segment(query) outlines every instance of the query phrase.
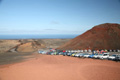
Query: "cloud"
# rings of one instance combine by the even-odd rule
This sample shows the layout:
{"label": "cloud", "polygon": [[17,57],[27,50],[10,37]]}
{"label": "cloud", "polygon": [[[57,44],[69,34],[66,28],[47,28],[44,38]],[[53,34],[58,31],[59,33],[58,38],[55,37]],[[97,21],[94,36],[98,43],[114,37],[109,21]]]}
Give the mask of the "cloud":
{"label": "cloud", "polygon": [[82,30],[68,30],[64,29],[66,30],[56,29],[49,29],[51,28],[46,29],[42,29],[38,30],[38,29],[31,30],[27,29],[28,30],[22,29],[17,30],[19,29],[9,29],[1,28],[0,30],[0,34],[81,34],[86,31]]}
{"label": "cloud", "polygon": [[1,31],[0,29],[0,34],[16,34],[21,33],[19,34],[30,33],[37,33],[42,31],[36,30],[20,30],[10,29],[12,30],[8,29],[2,29]]}
{"label": "cloud", "polygon": [[59,24],[59,22],[55,21],[51,21],[50,24]]}
{"label": "cloud", "polygon": [[52,30],[56,31],[58,29],[45,29],[43,30],[54,31]]}

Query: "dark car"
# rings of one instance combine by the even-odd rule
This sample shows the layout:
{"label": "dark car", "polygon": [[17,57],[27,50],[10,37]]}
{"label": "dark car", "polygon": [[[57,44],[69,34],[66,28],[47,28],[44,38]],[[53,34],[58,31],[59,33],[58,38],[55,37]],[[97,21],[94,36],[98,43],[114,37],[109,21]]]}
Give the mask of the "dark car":
{"label": "dark car", "polygon": [[66,56],[70,56],[74,53],[71,52],[66,54],[68,55]]}
{"label": "dark car", "polygon": [[58,55],[63,55],[63,52],[59,52]]}
{"label": "dark car", "polygon": [[51,55],[52,51],[50,52],[45,53],[48,55]]}
{"label": "dark car", "polygon": [[66,56],[67,54],[67,52],[63,52],[63,56]]}
{"label": "dark car", "polygon": [[115,57],[115,61],[120,61],[120,55],[118,55]]}

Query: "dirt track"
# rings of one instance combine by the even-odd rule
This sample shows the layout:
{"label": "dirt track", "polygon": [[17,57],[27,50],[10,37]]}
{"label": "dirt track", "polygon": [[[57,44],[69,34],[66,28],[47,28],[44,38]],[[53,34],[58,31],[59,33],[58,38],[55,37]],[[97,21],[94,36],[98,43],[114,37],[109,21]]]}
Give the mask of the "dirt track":
{"label": "dirt track", "polygon": [[102,60],[86,59],[77,58],[65,56],[51,55],[47,55],[35,54],[34,56],[36,57],[32,58],[31,58],[23,62],[13,64],[9,65],[0,65],[0,80],[120,80],[120,64],[119,62],[115,62],[106,60]]}

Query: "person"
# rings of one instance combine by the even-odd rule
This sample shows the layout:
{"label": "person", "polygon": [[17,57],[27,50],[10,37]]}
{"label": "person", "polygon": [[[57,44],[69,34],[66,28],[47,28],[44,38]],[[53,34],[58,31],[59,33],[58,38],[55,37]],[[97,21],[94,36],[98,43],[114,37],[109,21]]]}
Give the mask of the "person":
{"label": "person", "polygon": [[91,49],[88,49],[88,52],[91,52]]}
{"label": "person", "polygon": [[112,52],[111,48],[109,51],[110,52]]}
{"label": "person", "polygon": [[104,50],[101,50],[101,54],[105,53],[104,52]]}
{"label": "person", "polygon": [[99,54],[99,50],[97,50],[98,55]]}
{"label": "person", "polygon": [[103,50],[106,52],[107,52],[107,49]]}
{"label": "person", "polygon": [[63,52],[66,52],[64,49]]}
{"label": "person", "polygon": [[85,52],[87,52],[86,48],[84,51]]}
{"label": "person", "polygon": [[93,55],[95,50],[93,49],[92,49],[92,53]]}

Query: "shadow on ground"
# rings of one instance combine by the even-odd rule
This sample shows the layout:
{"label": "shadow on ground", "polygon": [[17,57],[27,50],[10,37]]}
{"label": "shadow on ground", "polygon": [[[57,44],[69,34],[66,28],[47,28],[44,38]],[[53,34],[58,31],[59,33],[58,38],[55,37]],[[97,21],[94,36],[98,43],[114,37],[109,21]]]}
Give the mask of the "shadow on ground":
{"label": "shadow on ground", "polygon": [[28,58],[31,58],[32,56],[31,57],[32,53],[33,52],[29,53],[16,53],[8,52],[6,53],[0,53],[0,65],[9,64],[20,62]]}

